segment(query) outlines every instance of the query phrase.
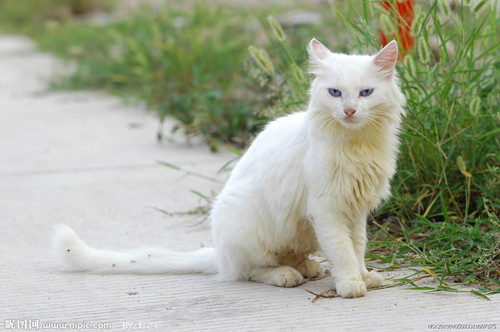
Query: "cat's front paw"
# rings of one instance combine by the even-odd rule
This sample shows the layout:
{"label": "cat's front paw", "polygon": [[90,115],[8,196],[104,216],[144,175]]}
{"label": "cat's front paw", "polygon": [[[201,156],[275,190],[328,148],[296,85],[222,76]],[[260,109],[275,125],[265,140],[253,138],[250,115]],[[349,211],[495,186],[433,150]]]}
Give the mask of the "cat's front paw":
{"label": "cat's front paw", "polygon": [[304,278],[312,278],[321,276],[323,273],[323,269],[318,262],[308,259],[303,260],[297,267],[296,265],[296,270],[298,270]]}
{"label": "cat's front paw", "polygon": [[365,283],[367,288],[375,288],[380,286],[382,282],[383,278],[378,273],[374,271],[369,271],[371,272],[363,273],[362,276],[363,280]]}
{"label": "cat's front paw", "polygon": [[367,294],[367,288],[365,282],[361,280],[348,279],[346,280],[340,281],[336,283],[336,290],[339,295],[344,298],[351,298],[362,297]]}

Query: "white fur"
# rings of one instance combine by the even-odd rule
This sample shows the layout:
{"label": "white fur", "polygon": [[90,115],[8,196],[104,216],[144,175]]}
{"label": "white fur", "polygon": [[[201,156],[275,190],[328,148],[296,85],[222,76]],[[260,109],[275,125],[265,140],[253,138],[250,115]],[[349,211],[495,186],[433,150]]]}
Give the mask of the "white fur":
{"label": "white fur", "polygon": [[161,248],[143,248],[121,252],[109,250],[95,249],[88,246],[82,241],[72,229],[65,225],[58,225],[55,229],[55,234],[53,244],[53,249],[56,255],[67,271],[91,271],[101,273],[125,273],[148,274],[168,273],[175,274],[200,273],[216,273],[215,262],[215,248],[202,248],[196,251],[188,253],[181,253]]}
{"label": "white fur", "polygon": [[[367,287],[379,286],[381,279],[377,274],[366,269],[364,259],[366,239],[366,217],[382,200],[390,195],[389,182],[395,171],[398,142],[397,134],[405,100],[399,89],[394,67],[397,57],[397,45],[393,41],[375,56],[355,56],[332,53],[314,38],[308,48],[312,73],[315,77],[310,90],[311,97],[307,111],[289,115],[271,122],[258,136],[234,169],[228,181],[214,203],[211,214],[212,227],[216,250],[205,248],[188,254],[165,250],[152,262],[148,256],[152,249],[145,249],[127,254],[89,248],[68,228],[61,228],[56,239],[59,252],[68,267],[78,270],[148,273],[162,272],[177,273],[216,273],[223,280],[251,280],[286,287],[295,286],[303,282],[303,277],[319,276],[323,271],[316,262],[306,259],[310,254],[320,249],[333,266],[332,273],[337,291],[343,297],[365,296]],[[332,97],[328,92],[328,87],[342,91],[342,97]],[[359,97],[359,91],[371,88],[375,90],[369,97]],[[344,112],[347,108],[357,110],[353,117],[347,117]]]}

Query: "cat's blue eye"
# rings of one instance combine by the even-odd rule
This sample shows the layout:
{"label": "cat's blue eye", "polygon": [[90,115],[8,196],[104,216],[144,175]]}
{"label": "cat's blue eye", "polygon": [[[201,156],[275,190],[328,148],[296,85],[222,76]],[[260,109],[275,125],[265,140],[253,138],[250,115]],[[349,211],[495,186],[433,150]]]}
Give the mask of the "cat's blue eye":
{"label": "cat's blue eye", "polygon": [[371,89],[367,89],[363,90],[360,91],[360,96],[365,97],[366,97],[372,94],[374,90],[372,87]]}
{"label": "cat's blue eye", "polygon": [[334,97],[341,97],[342,94],[340,90],[335,89],[331,88],[328,89],[329,94],[333,96]]}

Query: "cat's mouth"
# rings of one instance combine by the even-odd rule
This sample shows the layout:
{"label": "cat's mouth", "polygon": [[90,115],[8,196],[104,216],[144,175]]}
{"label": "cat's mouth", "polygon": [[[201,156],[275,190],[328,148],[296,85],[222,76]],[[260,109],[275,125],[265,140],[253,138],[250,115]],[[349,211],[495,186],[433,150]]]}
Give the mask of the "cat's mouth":
{"label": "cat's mouth", "polygon": [[343,117],[342,122],[342,124],[347,128],[358,128],[362,126],[363,125],[363,121],[359,117],[351,116],[350,116]]}
{"label": "cat's mouth", "polygon": [[346,116],[345,118],[344,116],[344,121],[348,123],[354,123],[358,122],[358,118],[356,118],[352,116],[348,117],[350,116]]}

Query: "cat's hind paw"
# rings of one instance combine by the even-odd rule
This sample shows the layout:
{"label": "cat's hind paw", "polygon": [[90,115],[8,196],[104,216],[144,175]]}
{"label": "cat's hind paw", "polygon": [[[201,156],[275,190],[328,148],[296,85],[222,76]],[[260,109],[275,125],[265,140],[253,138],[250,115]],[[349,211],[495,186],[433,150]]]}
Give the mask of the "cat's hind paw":
{"label": "cat's hind paw", "polygon": [[277,268],[273,276],[270,281],[270,284],[281,287],[295,287],[303,283],[304,280],[300,272],[292,268],[281,267],[283,268]]}
{"label": "cat's hind paw", "polygon": [[355,280],[349,279],[351,280],[346,280],[340,281],[336,283],[336,290],[339,295],[344,298],[353,298],[362,297],[367,294],[367,288],[365,282],[361,280]]}
{"label": "cat's hind paw", "polygon": [[281,266],[277,267],[270,267],[258,268],[253,271],[250,280],[280,287],[295,287],[303,283],[304,280],[300,272],[295,269],[288,266]]}
{"label": "cat's hind paw", "polygon": [[363,273],[362,276],[363,280],[365,283],[367,288],[375,288],[380,286],[382,282],[383,278],[378,273],[374,271],[369,271],[371,272]]}
{"label": "cat's hind paw", "polygon": [[313,278],[318,277],[322,275],[324,271],[320,264],[317,262],[313,260],[307,259],[303,260],[298,266],[295,267],[301,274],[304,278]]}

